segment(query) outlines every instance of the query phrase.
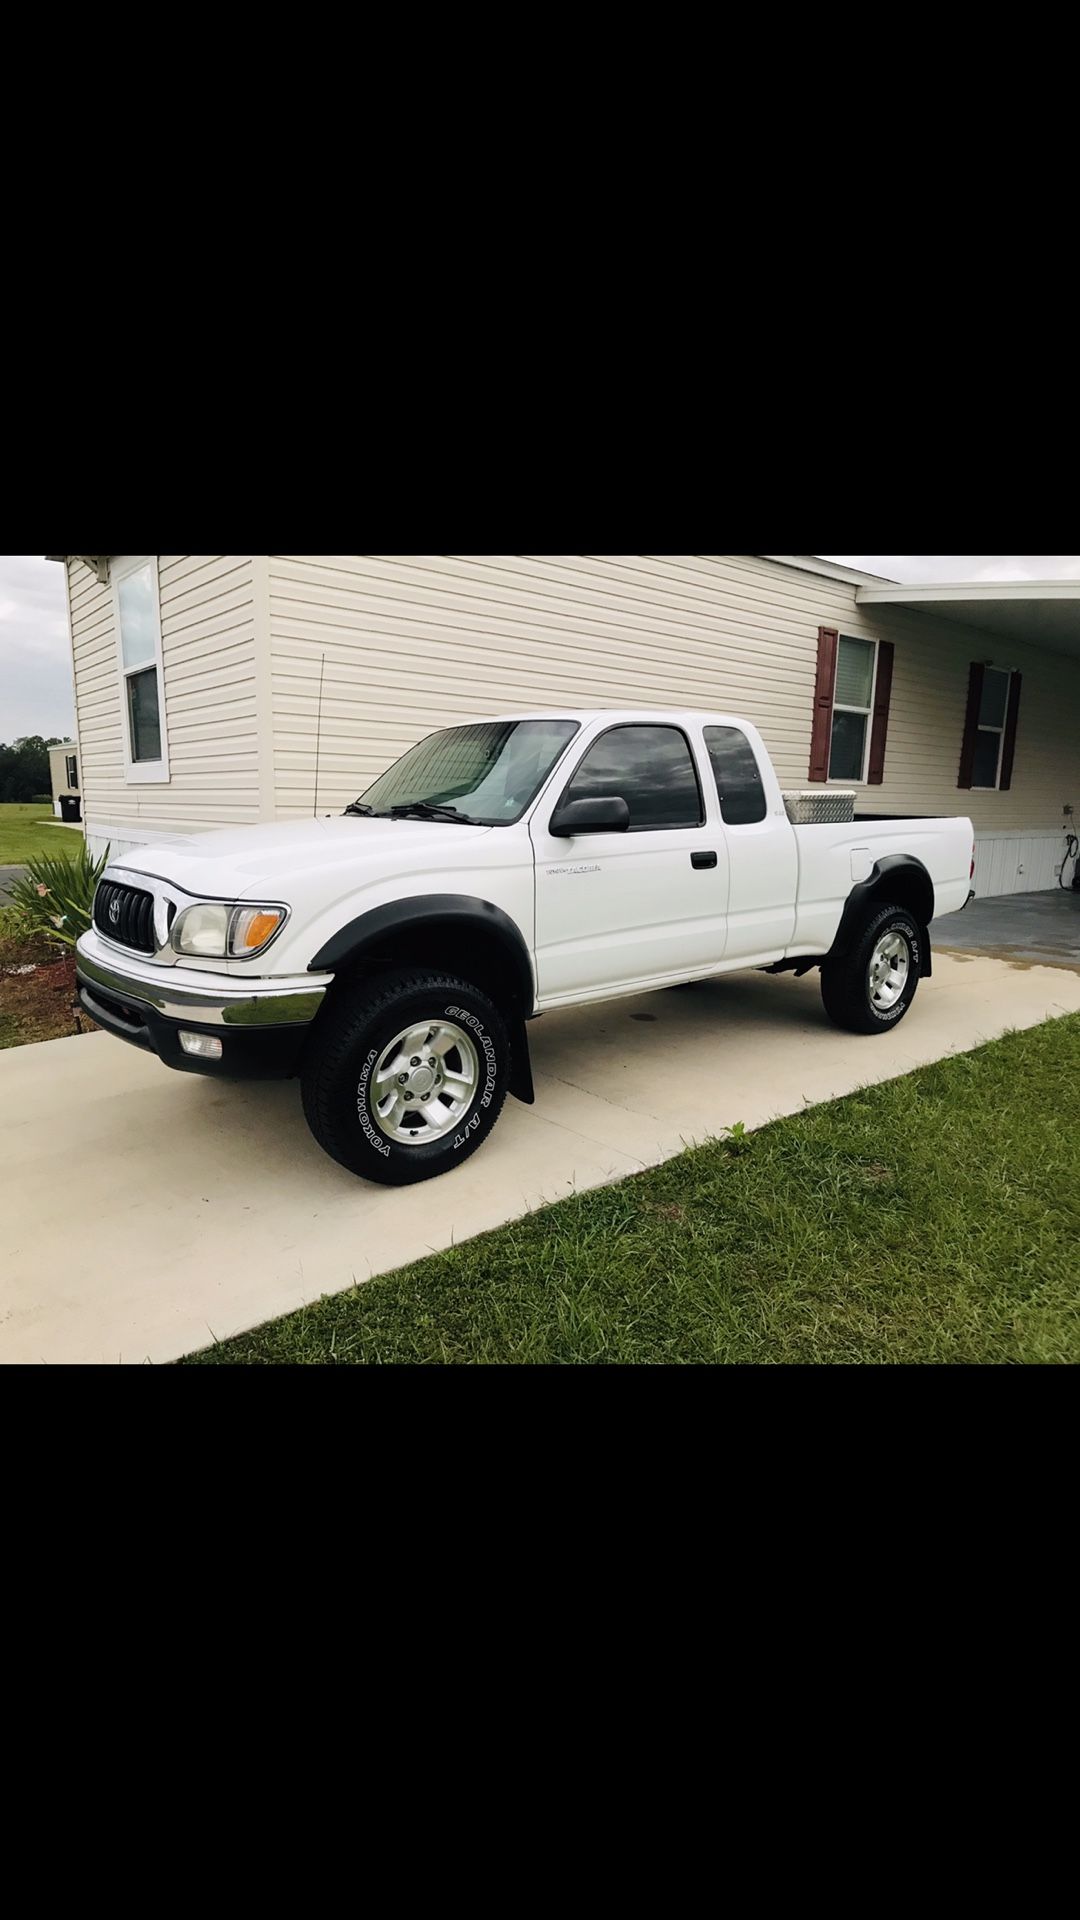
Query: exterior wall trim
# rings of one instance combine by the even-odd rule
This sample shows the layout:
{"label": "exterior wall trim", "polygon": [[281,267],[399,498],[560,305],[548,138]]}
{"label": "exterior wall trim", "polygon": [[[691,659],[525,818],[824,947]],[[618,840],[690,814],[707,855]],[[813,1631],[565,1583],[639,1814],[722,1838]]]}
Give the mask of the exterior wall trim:
{"label": "exterior wall trim", "polygon": [[258,785],[260,817],[271,822],[276,814],[275,785],[272,639],[270,591],[270,556],[252,556],[252,571],[257,727]]}

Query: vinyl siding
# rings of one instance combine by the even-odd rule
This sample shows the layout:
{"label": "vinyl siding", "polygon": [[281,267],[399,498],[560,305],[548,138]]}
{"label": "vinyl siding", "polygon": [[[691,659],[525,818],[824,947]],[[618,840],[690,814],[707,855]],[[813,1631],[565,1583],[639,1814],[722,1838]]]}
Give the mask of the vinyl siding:
{"label": "vinyl siding", "polygon": [[275,797],[280,814],[304,813],[312,807],[319,662],[326,653],[319,804],[341,805],[426,731],[455,721],[515,709],[555,710],[567,705],[717,706],[746,711],[762,729],[779,766],[804,778],[815,664],[817,614],[807,609],[820,581],[749,557],[651,557],[271,556],[270,605],[273,658]]}
{"label": "vinyl siding", "polygon": [[[760,727],[784,786],[807,785],[818,626],[895,642],[895,663],[884,785],[860,791],[861,811],[971,814],[981,846],[979,890],[1053,884],[1066,801],[1080,810],[1080,661],[1017,645],[948,621],[898,608],[856,608],[854,584],[757,556],[351,556],[184,556],[159,558],[170,779],[168,786],[127,786],[124,781],[121,698],[111,595],[79,560],[68,562],[85,817],[112,830],[116,844],[270,817],[302,817],[314,810],[319,671],[325,669],[318,805],[337,812],[410,745],[440,726],[510,710],[623,705],[714,708],[744,713]],[[969,663],[974,657],[1021,670],[1025,678],[1012,788],[1005,794],[957,789]]]}
{"label": "vinyl siding", "polygon": [[[612,705],[689,706],[743,712],[760,727],[783,785],[807,785],[818,625],[896,644],[884,785],[861,790],[859,806],[867,811],[970,814],[981,836],[1022,830],[1058,836],[1066,800],[1080,809],[1080,663],[1042,650],[1009,646],[989,634],[901,609],[856,608],[854,585],[754,556],[270,556],[275,805],[283,818],[312,811],[320,663],[326,657],[319,804],[329,812],[343,805],[416,739],[440,725],[507,710]],[[986,658],[1023,671],[1023,697],[1012,789],[1007,793],[960,791],[957,782],[970,660]]]}
{"label": "vinyl siding", "polygon": [[91,838],[112,829],[115,844],[133,844],[160,833],[186,833],[223,825],[255,823],[259,816],[259,758],[256,653],[253,611],[253,564],[251,556],[159,556],[165,717],[170,757],[170,781],[160,785],[128,785],[125,780],[122,727],[124,722],[112,587],[102,587],[81,560],[67,561],[84,813]]}

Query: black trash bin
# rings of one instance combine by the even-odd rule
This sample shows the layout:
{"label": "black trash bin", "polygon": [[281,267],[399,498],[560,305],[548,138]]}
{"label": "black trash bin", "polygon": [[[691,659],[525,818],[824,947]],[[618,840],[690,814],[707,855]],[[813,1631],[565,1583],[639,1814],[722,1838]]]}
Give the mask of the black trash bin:
{"label": "black trash bin", "polygon": [[62,795],[60,799],[61,818],[64,822],[76,824],[81,822],[81,797],[77,795]]}

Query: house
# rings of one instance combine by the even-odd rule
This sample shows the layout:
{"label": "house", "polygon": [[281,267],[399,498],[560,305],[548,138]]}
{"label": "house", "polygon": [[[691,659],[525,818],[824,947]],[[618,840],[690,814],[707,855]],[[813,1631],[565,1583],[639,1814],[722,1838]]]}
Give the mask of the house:
{"label": "house", "polygon": [[53,809],[56,817],[74,822],[80,819],[80,791],[78,749],[74,742],[68,741],[48,749],[49,755]]}
{"label": "house", "polygon": [[124,851],[215,827],[339,811],[404,750],[433,729],[484,714],[604,705],[696,706],[744,713],[760,727],[785,787],[831,784],[858,789],[859,811],[887,814],[971,814],[978,834],[977,890],[996,894],[1053,886],[1080,800],[1080,583],[906,587],[807,556],[235,556],[65,556],[86,833],[93,851]]}

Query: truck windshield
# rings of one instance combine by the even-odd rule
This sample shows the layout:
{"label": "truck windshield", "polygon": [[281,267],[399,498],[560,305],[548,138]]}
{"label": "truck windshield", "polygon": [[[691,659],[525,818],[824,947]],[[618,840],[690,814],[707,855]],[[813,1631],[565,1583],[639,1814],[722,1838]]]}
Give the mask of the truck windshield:
{"label": "truck windshield", "polygon": [[494,721],[451,728],[428,737],[405,754],[364,793],[350,810],[377,817],[431,809],[433,817],[451,822],[498,826],[512,824],[522,817],[580,726],[576,721],[555,718],[517,721]]}

